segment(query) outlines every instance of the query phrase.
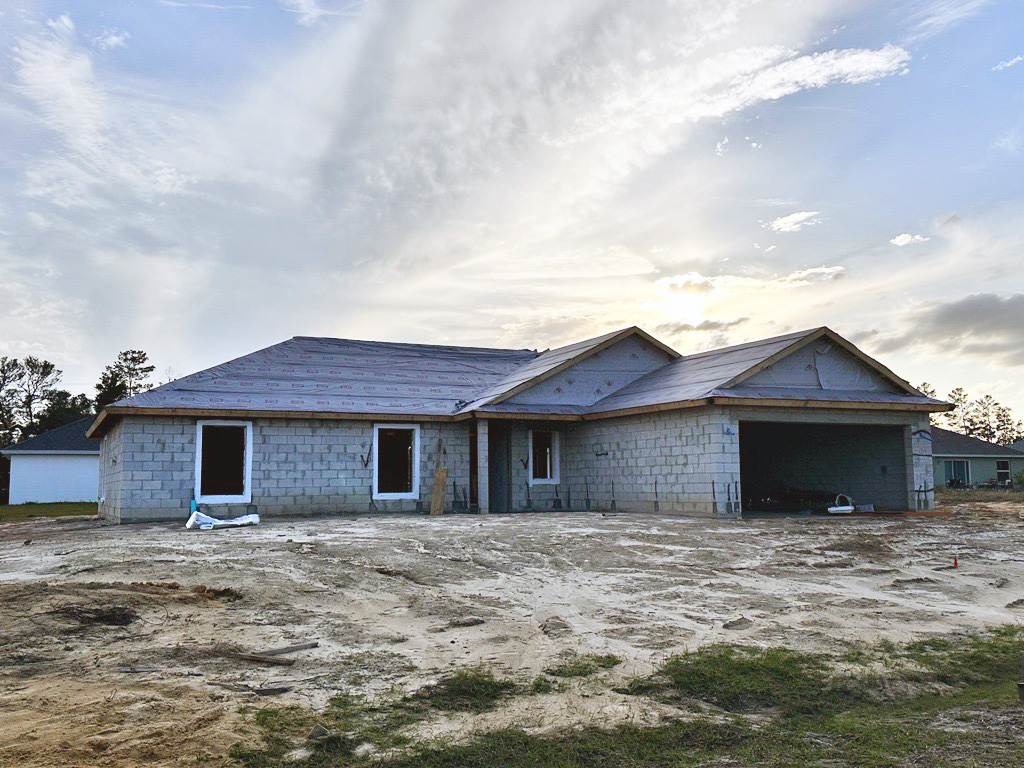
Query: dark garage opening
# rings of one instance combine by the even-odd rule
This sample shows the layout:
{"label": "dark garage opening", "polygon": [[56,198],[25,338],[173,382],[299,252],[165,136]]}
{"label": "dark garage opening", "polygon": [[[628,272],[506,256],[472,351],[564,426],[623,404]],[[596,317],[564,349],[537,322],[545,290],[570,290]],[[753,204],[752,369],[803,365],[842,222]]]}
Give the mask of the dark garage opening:
{"label": "dark garage opening", "polygon": [[903,427],[765,422],[740,422],[740,462],[743,512],[826,512],[840,493],[851,497],[857,506],[872,504],[876,511],[901,511],[907,509],[907,484]]}

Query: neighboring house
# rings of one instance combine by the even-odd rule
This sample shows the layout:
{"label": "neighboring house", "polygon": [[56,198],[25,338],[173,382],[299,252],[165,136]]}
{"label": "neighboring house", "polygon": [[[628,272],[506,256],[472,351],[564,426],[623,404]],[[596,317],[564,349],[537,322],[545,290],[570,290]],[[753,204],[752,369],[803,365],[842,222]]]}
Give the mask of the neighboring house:
{"label": "neighboring house", "polygon": [[1024,469],[1024,452],[932,426],[932,449],[935,483],[951,487],[962,487],[992,483],[1008,485],[1016,474]]}
{"label": "neighboring house", "polygon": [[89,431],[101,439],[101,515],[114,522],[186,518],[191,500],[215,515],[429,510],[436,467],[447,469],[444,510],[491,512],[579,509],[655,512],[737,517],[744,509],[825,508],[839,491],[884,510],[929,509],[934,502],[928,414],[951,406],[927,397],[826,327],[713,351],[683,356],[636,327],[548,351],[452,347],[297,337],[105,407]]}
{"label": "neighboring house", "polygon": [[86,431],[94,419],[87,417],[19,442],[0,451],[10,460],[9,503],[91,501],[97,500],[99,466],[100,440],[86,437]]}

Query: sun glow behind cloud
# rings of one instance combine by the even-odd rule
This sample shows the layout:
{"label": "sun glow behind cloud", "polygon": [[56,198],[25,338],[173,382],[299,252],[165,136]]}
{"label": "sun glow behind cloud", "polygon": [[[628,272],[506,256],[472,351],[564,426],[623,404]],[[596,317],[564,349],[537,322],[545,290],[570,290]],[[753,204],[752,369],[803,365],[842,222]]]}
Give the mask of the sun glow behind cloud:
{"label": "sun glow behind cloud", "polygon": [[[296,333],[545,347],[635,323],[664,329],[692,347],[826,322],[832,296],[868,288],[873,270],[864,263],[847,266],[848,242],[884,243],[897,228],[851,234],[841,203],[813,193],[793,162],[772,158],[781,140],[757,123],[820,94],[858,93],[866,102],[914,68],[912,53],[887,32],[864,44],[829,44],[844,3],[720,2],[623,4],[602,0],[551,5],[543,2],[422,4],[285,2],[284,22],[305,32],[216,97],[117,69],[117,57],[143,46],[139,31],[111,19],[91,30],[75,9],[26,21],[9,38],[8,89],[0,93],[0,119],[14,129],[16,180],[0,218],[0,271],[50,317],[48,326],[1,319],[0,339],[16,337],[47,355],[57,339],[82,367],[97,368],[117,347],[146,346],[185,371]],[[175,19],[208,12],[220,20],[248,14],[248,5],[164,3]],[[912,22],[931,33],[952,18],[937,6]],[[916,253],[937,245],[914,239]],[[768,234],[774,242],[750,248]]]}

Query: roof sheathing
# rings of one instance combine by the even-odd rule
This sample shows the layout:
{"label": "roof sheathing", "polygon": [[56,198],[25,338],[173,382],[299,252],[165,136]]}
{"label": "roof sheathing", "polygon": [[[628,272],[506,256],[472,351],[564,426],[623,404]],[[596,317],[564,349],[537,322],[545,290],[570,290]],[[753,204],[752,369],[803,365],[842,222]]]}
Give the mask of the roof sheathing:
{"label": "roof sheathing", "polygon": [[468,412],[490,405],[496,405],[572,366],[577,364],[631,336],[638,336],[675,359],[680,354],[634,325],[633,326],[590,339],[541,353],[536,358],[485,390],[472,402],[463,407],[460,412]]}
{"label": "roof sheathing", "polygon": [[[692,407],[714,403],[796,407],[879,408],[938,411],[950,406],[922,395],[741,386],[749,376],[824,335],[909,392],[917,391],[827,328],[813,329],[682,357],[638,328],[632,327],[546,352],[357,341],[300,336],[113,404],[98,417],[88,434],[100,434],[107,415],[141,414],[252,417],[415,419],[514,418],[585,419],[604,418],[641,411]],[[509,403],[505,400],[631,335],[638,335],[676,358],[589,406]]]}

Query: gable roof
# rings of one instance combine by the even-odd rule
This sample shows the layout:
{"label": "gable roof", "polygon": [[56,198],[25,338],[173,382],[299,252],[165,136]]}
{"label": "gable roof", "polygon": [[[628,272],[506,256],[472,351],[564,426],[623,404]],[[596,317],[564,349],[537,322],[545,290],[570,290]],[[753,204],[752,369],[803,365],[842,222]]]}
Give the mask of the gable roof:
{"label": "gable roof", "polygon": [[489,405],[496,405],[562,371],[631,336],[638,336],[674,358],[679,358],[680,354],[636,326],[606,334],[587,340],[540,353],[533,360],[513,371],[507,376],[482,391],[474,401],[467,404],[459,412],[467,412]]}
{"label": "gable roof", "polygon": [[[826,327],[813,329],[683,357],[635,326],[541,353],[537,351],[390,343],[299,336],[112,404],[97,417],[88,434],[100,434],[107,417],[133,413],[171,415],[266,416],[300,416],[307,418],[454,419],[493,415],[581,419],[606,417],[632,411],[697,406],[717,402],[844,407],[883,407],[930,411],[948,410],[948,404],[927,397]],[[508,399],[631,336],[638,336],[672,359],[590,405],[517,403]],[[758,372],[804,346],[824,337],[841,347],[892,385],[894,392],[779,387],[744,383]]]}
{"label": "gable roof", "polygon": [[59,427],[36,436],[30,437],[15,444],[2,449],[3,454],[31,453],[35,452],[56,453],[99,453],[100,440],[86,437],[86,432],[95,417],[89,416]]}
{"label": "gable roof", "polygon": [[1011,447],[1006,447],[974,437],[961,434],[933,426],[931,430],[932,434],[932,456],[954,457],[958,456],[969,457],[991,457],[1024,458],[1024,452]]}
{"label": "gable roof", "polygon": [[[849,406],[886,406],[946,410],[948,406],[941,401],[928,398],[876,360],[868,356],[826,326],[682,357],[640,378],[595,404],[589,412],[597,415],[642,408],[708,401],[725,402],[756,402],[785,401],[794,404],[829,403]],[[835,343],[903,392],[897,393],[871,391],[814,389],[802,387],[744,386],[744,382],[767,367],[811,343],[823,339]]]}
{"label": "gable roof", "polygon": [[604,412],[664,403],[695,400],[707,397],[712,391],[800,341],[814,331],[805,331],[772,338],[680,357],[611,394],[592,406],[592,412]]}

